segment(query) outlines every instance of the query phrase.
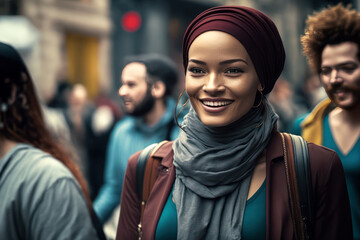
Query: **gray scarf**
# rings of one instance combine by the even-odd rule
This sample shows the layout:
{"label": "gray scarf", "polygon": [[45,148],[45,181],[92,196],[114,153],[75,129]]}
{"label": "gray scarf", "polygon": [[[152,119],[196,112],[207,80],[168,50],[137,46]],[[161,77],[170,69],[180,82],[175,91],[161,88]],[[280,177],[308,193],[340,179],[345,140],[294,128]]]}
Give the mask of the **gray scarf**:
{"label": "gray scarf", "polygon": [[[208,127],[201,122],[192,107],[184,119],[182,126],[185,132],[182,131],[173,145],[174,155],[174,165],[176,169],[176,177],[174,191],[174,200],[177,208],[178,220],[178,239],[182,240],[217,239],[241,239],[242,222],[252,173],[257,159],[265,148],[270,138],[271,133],[278,118],[264,98],[266,107],[252,109],[239,120],[225,127]],[[265,121],[261,126],[257,127],[263,120]]]}

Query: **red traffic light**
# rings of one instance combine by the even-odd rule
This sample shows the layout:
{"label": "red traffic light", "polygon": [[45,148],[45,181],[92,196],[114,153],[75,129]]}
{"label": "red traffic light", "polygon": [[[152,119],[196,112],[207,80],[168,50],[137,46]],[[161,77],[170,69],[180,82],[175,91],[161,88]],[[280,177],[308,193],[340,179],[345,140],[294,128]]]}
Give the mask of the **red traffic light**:
{"label": "red traffic light", "polygon": [[121,23],[124,30],[128,32],[134,32],[138,30],[140,28],[141,24],[141,17],[139,13],[135,11],[129,11],[124,14],[121,20]]}

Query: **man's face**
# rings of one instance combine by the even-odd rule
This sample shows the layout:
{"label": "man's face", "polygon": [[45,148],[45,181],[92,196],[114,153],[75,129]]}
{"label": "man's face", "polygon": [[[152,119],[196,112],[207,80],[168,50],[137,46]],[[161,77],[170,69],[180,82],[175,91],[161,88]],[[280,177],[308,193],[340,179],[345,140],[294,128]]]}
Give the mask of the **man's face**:
{"label": "man's face", "polygon": [[349,110],[359,106],[360,102],[360,63],[358,57],[357,59],[358,48],[357,44],[352,42],[344,42],[336,45],[327,45],[322,52],[322,60],[320,77],[323,85],[329,97],[338,107]]}
{"label": "man's face", "polygon": [[155,100],[151,93],[151,86],[146,80],[146,69],[145,65],[141,63],[134,62],[125,66],[122,72],[121,78],[122,84],[119,90],[119,94],[122,98],[124,102],[126,112],[131,115],[136,116],[142,116],[149,112],[153,108]]}

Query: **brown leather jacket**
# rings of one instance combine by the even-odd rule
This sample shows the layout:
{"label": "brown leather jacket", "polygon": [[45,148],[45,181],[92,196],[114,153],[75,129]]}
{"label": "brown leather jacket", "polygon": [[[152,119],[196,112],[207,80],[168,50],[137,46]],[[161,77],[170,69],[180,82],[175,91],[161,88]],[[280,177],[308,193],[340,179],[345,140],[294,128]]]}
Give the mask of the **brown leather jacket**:
{"label": "brown leather jacket", "polygon": [[[317,240],[322,239],[339,239],[343,240],[352,239],[352,228],[349,202],[343,168],[339,158],[335,152],[327,148],[310,143],[308,143],[310,161],[311,165],[312,179],[314,195],[314,232],[312,238]],[[293,239],[293,229],[289,205],[288,195],[283,156],[283,150],[281,137],[278,131],[273,131],[270,143],[268,144],[266,154],[267,167],[266,196],[266,220],[267,224],[266,239],[271,240],[283,239],[286,240]],[[174,182],[175,178],[175,170],[172,163],[173,159],[172,142],[168,142],[155,153],[155,156],[161,158],[162,160],[158,170],[158,176],[145,208],[143,222],[143,240],[155,239],[155,235],[157,224]],[[128,167],[126,171],[122,195],[120,217],[117,232],[116,240],[126,240],[137,239],[138,235],[137,227],[139,222],[140,214],[140,201],[137,197],[136,190],[136,166],[138,157],[141,152],[136,152],[129,160]]]}

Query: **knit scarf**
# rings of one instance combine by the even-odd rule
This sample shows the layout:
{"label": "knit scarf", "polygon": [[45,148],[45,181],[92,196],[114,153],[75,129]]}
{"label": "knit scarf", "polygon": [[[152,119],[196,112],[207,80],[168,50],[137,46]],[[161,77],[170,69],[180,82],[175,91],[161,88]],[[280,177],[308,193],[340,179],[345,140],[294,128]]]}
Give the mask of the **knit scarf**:
{"label": "knit scarf", "polygon": [[182,240],[215,239],[241,239],[242,222],[252,173],[257,160],[269,142],[271,133],[275,126],[278,117],[264,98],[264,106],[251,110],[237,121],[222,127],[210,127],[203,124],[193,109],[185,116],[182,126],[183,130],[173,145],[174,155],[174,165],[176,169],[176,177],[173,196],[177,208],[178,220],[178,239]]}

